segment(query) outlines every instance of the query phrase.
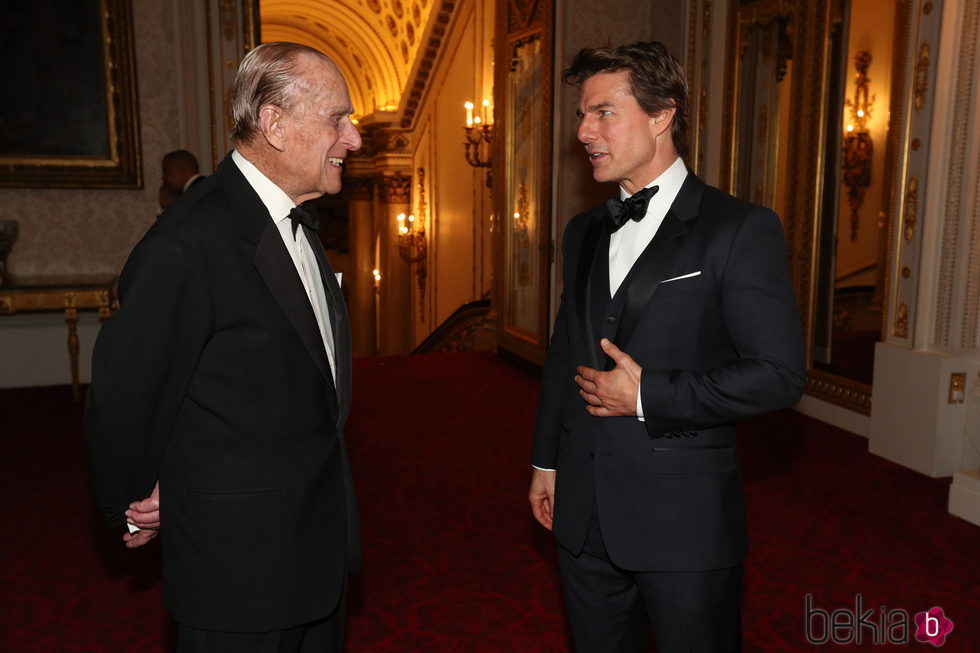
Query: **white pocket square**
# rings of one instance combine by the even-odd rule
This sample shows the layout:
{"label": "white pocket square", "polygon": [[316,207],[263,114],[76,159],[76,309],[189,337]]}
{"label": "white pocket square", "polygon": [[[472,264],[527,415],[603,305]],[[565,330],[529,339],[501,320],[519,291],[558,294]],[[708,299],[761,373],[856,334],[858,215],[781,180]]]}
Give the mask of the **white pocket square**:
{"label": "white pocket square", "polygon": [[679,276],[664,280],[659,283],[665,283],[679,280],[683,279],[697,276],[701,274],[701,270],[694,272]]}

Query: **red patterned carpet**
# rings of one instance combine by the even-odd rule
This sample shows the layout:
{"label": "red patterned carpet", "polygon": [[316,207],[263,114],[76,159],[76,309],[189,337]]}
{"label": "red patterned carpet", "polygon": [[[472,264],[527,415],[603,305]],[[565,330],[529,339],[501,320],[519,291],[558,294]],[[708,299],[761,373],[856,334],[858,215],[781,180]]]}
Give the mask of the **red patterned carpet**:
{"label": "red patterned carpet", "polygon": [[[348,434],[364,529],[366,570],[353,584],[347,653],[421,652],[568,652],[551,537],[533,523],[524,497],[529,474],[527,461],[537,393],[537,379],[487,354],[453,354],[358,360],[355,369],[355,405]],[[743,625],[746,651],[820,651],[805,641],[805,595],[810,593],[815,609],[853,609],[859,592],[874,624],[881,623],[881,605],[914,613],[939,605],[955,625],[942,651],[980,651],[980,529],[945,513],[948,479],[932,480],[869,455],[863,439],[787,411],[745,425],[739,437],[750,511],[751,549],[747,567]],[[160,605],[158,546],[130,552],[100,528],[85,489],[79,408],[71,403],[68,389],[0,390],[0,431],[7,453],[0,464],[0,516],[5,529],[0,544],[0,650],[19,653],[166,651],[173,647],[173,626]],[[825,646],[830,649],[878,651],[866,626],[863,646]],[[931,651],[932,646],[914,642],[912,624],[910,648]],[[810,620],[819,637],[820,615]]]}

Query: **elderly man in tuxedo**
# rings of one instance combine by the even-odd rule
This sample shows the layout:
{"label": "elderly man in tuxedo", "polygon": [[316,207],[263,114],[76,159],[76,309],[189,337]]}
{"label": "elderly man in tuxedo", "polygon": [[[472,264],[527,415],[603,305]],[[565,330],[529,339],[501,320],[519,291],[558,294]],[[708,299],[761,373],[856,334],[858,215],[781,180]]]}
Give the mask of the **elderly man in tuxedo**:
{"label": "elderly man in tuxedo", "polygon": [[162,533],[164,602],[179,624],[178,651],[339,651],[342,647],[347,575],[359,565],[358,525],[343,432],[351,400],[351,347],[346,309],[338,281],[317,239],[314,209],[303,202],[340,190],[344,158],[361,145],[345,80],[335,63],[314,49],[292,43],[269,43],[252,50],[240,64],[234,90],[235,148],[210,177],[188,189],[159,219],[132,252],[119,281],[120,310],[102,329],[96,345],[86,419],[91,487],[110,525],[131,524],[125,543],[135,547]]}
{"label": "elderly man in tuxedo", "polygon": [[735,448],[735,421],[791,405],[801,397],[806,375],[799,317],[785,263],[786,253],[777,215],[708,186],[685,167],[688,95],[683,70],[659,42],[581,50],[565,74],[566,81],[580,88],[578,136],[597,182],[618,182],[620,196],[571,219],[564,236],[564,289],[543,374],[529,497],[535,518],[555,533],[569,624],[578,653],[645,651],[645,620],[650,619],[659,653],[697,652],[720,653],[739,650],[739,587],[747,541],[743,492]]}

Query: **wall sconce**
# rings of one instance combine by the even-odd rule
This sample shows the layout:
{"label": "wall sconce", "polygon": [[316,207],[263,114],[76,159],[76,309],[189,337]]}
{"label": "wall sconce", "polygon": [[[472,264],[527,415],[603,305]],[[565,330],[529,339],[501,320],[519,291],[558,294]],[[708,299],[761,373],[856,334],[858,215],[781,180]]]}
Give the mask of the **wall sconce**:
{"label": "wall sconce", "polygon": [[857,241],[859,224],[858,212],[863,202],[865,193],[871,182],[871,162],[873,151],[873,143],[867,124],[873,110],[874,96],[869,96],[869,79],[866,73],[873,57],[866,50],[856,53],[854,59],[856,70],[854,100],[846,99],[845,104],[851,111],[851,122],[846,126],[843,145],[843,181],[848,190],[848,198],[851,211],[850,220],[850,241]]}
{"label": "wall sconce", "polygon": [[[468,100],[464,105],[466,112],[466,124],[464,128],[466,139],[464,143],[466,160],[472,167],[489,167],[491,163],[491,149],[493,133],[493,126],[488,120],[490,101],[483,99],[480,115],[474,115],[474,104]],[[487,188],[492,187],[492,177],[488,172],[487,181]]]}
{"label": "wall sconce", "polygon": [[427,206],[425,198],[425,170],[420,166],[417,170],[419,193],[419,208],[420,220],[416,221],[415,216],[402,214],[397,215],[398,227],[398,233],[397,238],[399,253],[402,259],[411,264],[416,264],[416,273],[419,290],[419,311],[420,321],[424,321],[425,291],[427,272],[427,239],[425,229],[425,222],[427,214]]}
{"label": "wall sconce", "polygon": [[402,259],[409,263],[417,263],[425,258],[427,247],[426,235],[423,225],[416,229],[414,215],[407,216],[403,213],[397,216],[398,226],[397,240],[399,253]]}

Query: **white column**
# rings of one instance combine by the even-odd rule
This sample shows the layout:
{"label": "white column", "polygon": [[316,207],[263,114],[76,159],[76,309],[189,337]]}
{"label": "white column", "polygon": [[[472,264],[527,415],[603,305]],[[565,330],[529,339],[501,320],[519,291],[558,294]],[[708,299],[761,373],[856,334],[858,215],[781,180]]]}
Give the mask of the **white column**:
{"label": "white column", "polygon": [[975,107],[980,91],[980,61],[978,57],[978,26],[980,7],[974,0],[948,0],[933,3],[929,12],[921,1],[915,3],[906,64],[908,102],[906,121],[909,126],[903,145],[908,162],[899,181],[894,224],[889,311],[885,341],[876,348],[870,447],[872,452],[933,477],[953,475],[965,467],[973,470],[956,476],[950,499],[950,511],[980,523],[980,490],[977,421],[980,416],[980,388],[980,216],[977,191],[980,162],[980,124]]}

